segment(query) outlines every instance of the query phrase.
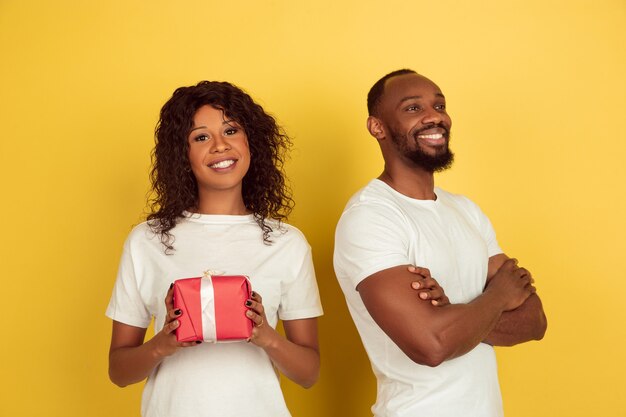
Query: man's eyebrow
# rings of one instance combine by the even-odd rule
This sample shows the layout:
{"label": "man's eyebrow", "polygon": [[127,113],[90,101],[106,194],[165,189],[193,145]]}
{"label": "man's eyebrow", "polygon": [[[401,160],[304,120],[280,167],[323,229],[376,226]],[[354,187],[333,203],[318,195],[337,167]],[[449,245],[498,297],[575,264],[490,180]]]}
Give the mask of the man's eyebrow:
{"label": "man's eyebrow", "polygon": [[[409,100],[415,99],[419,99],[423,98],[423,97],[419,95],[415,95],[413,96],[409,96],[403,97],[400,101],[400,103],[402,103]],[[444,97],[443,93],[437,92],[439,93],[435,93],[435,96],[440,98],[444,98],[445,100],[445,95]]]}
{"label": "man's eyebrow", "polygon": [[[413,96],[407,96],[402,98],[398,103],[398,107],[402,105],[403,103],[407,101],[417,99],[415,100],[422,99],[423,97],[419,95],[415,95]],[[440,92],[436,93],[435,92],[435,96],[439,98],[445,99],[445,96]]]}
{"label": "man's eyebrow", "polygon": [[[230,119],[223,121],[222,125],[232,125],[232,122],[234,122],[234,120]],[[207,128],[208,127],[203,125],[201,126],[200,126],[192,128],[190,132],[192,132],[196,130],[203,129]]]}
{"label": "man's eyebrow", "polygon": [[420,99],[423,97],[421,96],[418,95],[414,96],[407,96],[402,98],[399,102],[401,104],[406,101],[414,99]]}

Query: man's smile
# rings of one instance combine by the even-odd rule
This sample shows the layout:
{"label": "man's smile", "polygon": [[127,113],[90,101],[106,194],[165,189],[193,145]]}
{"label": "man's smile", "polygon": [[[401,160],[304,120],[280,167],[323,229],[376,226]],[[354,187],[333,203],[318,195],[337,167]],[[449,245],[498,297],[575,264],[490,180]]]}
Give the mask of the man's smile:
{"label": "man's smile", "polygon": [[426,144],[435,146],[445,144],[449,136],[449,130],[444,126],[438,126],[434,127],[429,127],[423,128],[414,133],[413,136],[415,140]]}

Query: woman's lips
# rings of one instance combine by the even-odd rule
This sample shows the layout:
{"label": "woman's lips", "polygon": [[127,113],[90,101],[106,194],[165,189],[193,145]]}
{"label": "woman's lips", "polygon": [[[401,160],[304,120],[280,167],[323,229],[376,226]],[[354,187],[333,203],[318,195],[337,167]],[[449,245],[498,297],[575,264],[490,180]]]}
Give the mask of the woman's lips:
{"label": "woman's lips", "polygon": [[237,160],[231,159],[227,159],[208,165],[208,166],[213,169],[223,169],[228,168],[235,164]]}

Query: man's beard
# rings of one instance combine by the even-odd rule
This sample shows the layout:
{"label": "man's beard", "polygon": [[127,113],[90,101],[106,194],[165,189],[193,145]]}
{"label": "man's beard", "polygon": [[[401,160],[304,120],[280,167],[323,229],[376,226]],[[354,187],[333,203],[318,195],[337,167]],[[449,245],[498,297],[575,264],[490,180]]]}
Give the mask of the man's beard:
{"label": "man's beard", "polygon": [[[429,126],[412,133],[410,140],[408,134],[402,134],[394,129],[390,129],[391,139],[403,156],[426,171],[431,173],[443,171],[451,167],[454,160],[454,154],[448,147],[450,135],[449,130],[444,125],[438,125],[434,126]],[[434,127],[439,127],[444,129],[446,138],[445,149],[433,155],[428,154],[423,151],[417,138],[420,133],[428,129],[432,129]],[[409,147],[409,140],[415,143],[415,148]]]}

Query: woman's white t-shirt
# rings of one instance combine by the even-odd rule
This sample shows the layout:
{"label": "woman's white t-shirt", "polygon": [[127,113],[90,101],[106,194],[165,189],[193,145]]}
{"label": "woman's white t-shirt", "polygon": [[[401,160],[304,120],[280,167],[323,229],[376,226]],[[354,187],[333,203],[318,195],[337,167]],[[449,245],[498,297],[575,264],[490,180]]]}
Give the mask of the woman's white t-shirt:
{"label": "woman's white t-shirt", "polygon": [[[322,310],[311,255],[311,249],[302,233],[294,227],[282,223],[280,232],[277,223],[270,222],[274,231],[271,235],[272,245],[265,244],[262,239],[262,231],[252,216],[204,215],[186,213],[186,217],[172,229],[174,251],[167,255],[158,235],[153,233],[146,222],[136,226],[126,240],[114,289],[106,314],[111,319],[132,326],[147,328],[154,316],[156,332],[162,328],[166,314],[164,300],[171,283],[176,279],[202,276],[204,271],[228,275],[248,275],[253,290],[262,296],[268,324],[275,328],[278,320],[292,320],[321,316]],[[173,355],[164,359],[148,378],[143,394],[141,410],[144,417],[222,417],[250,415],[272,417],[289,416],[276,373],[269,358],[261,348],[245,342],[205,343],[180,350]]]}

